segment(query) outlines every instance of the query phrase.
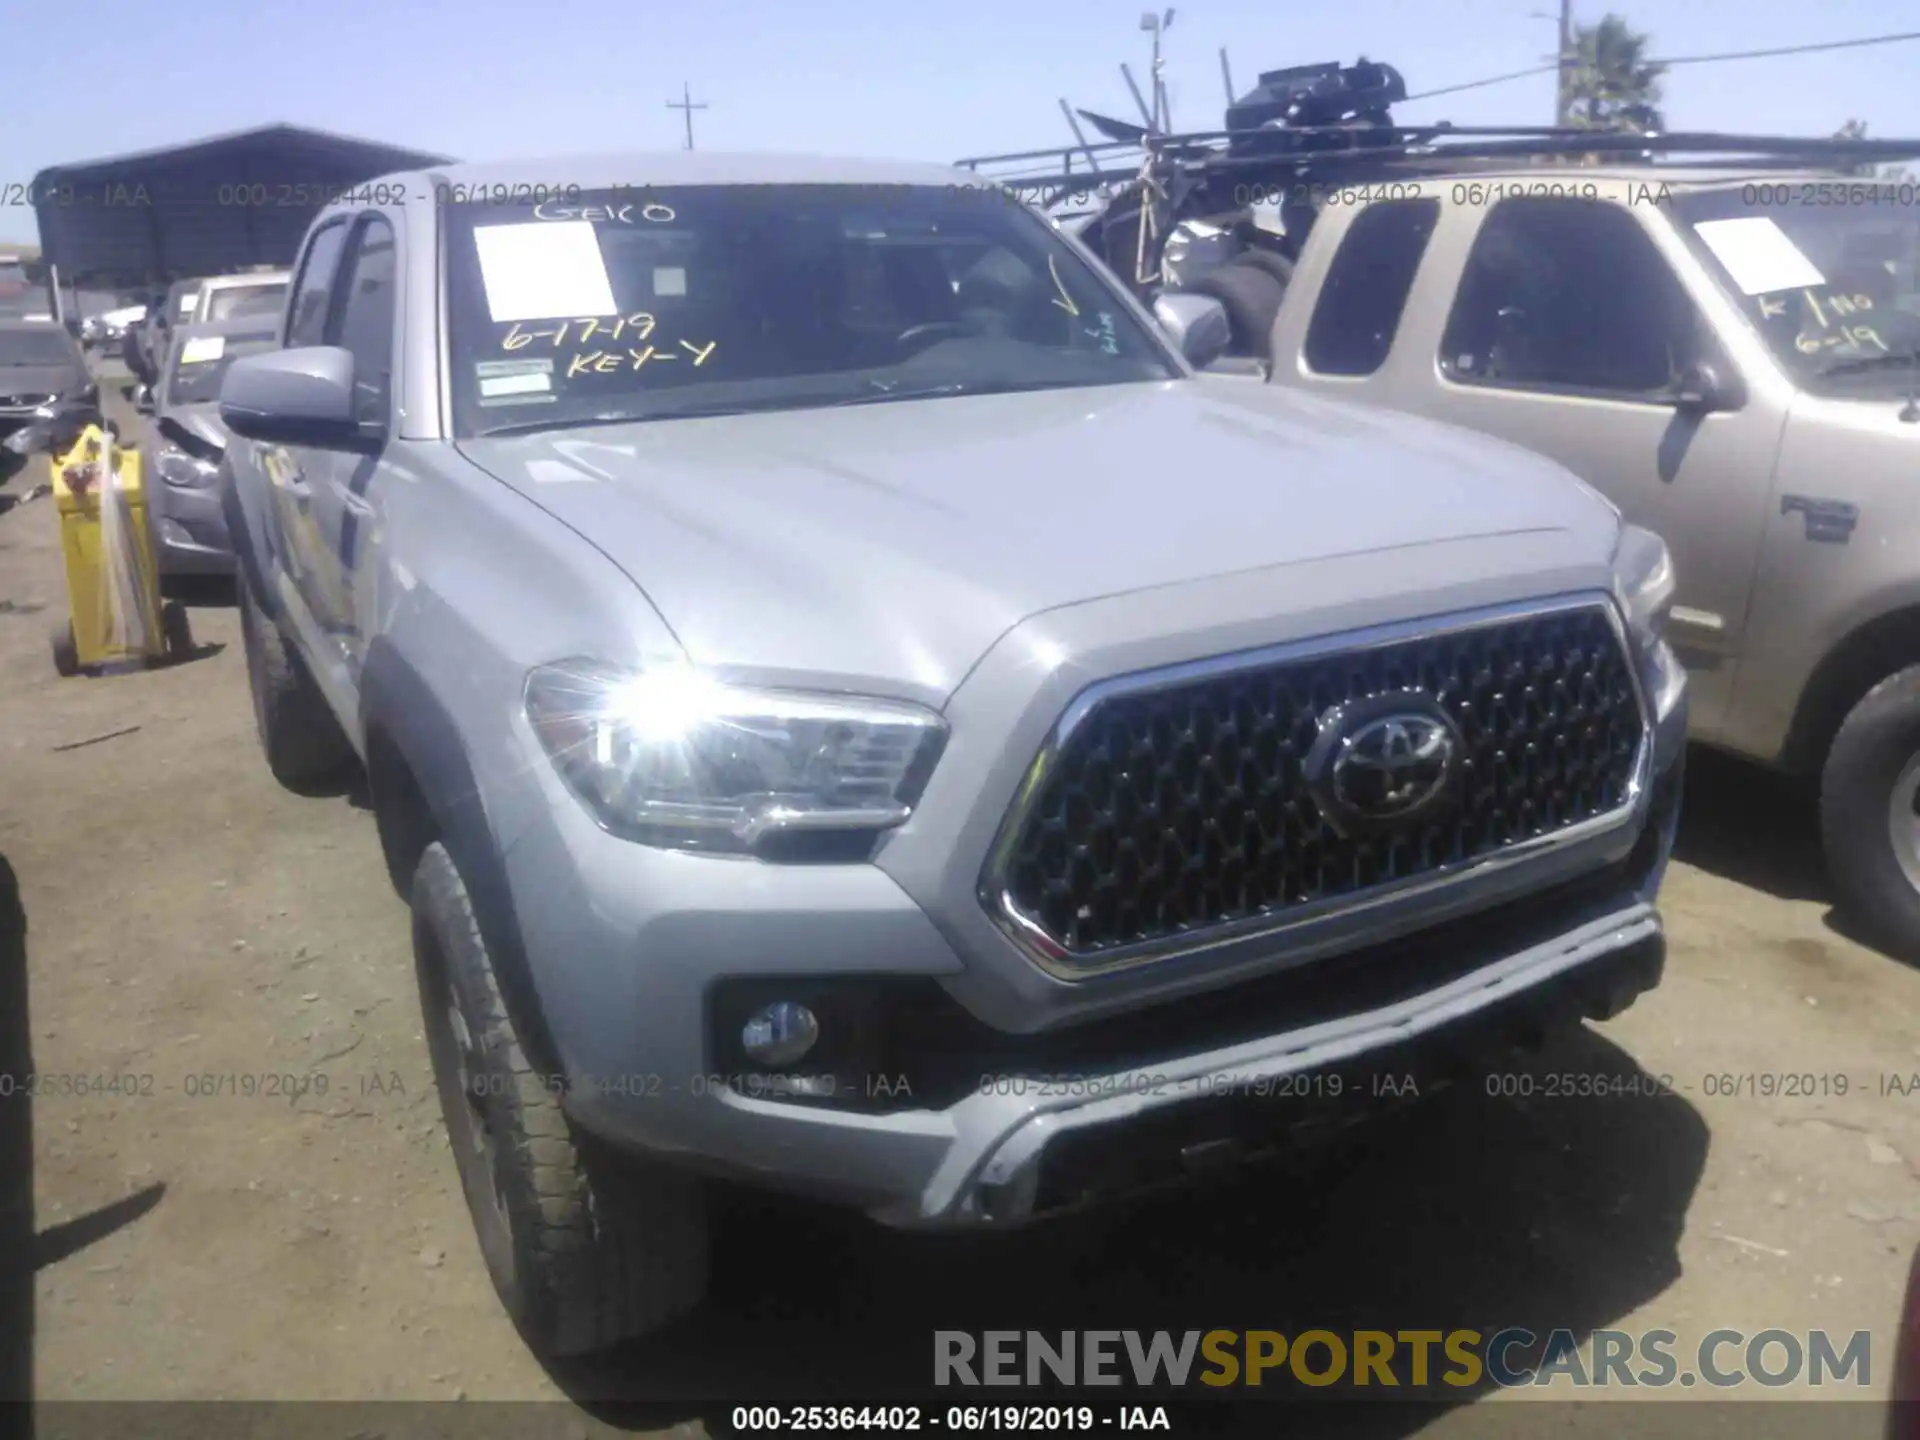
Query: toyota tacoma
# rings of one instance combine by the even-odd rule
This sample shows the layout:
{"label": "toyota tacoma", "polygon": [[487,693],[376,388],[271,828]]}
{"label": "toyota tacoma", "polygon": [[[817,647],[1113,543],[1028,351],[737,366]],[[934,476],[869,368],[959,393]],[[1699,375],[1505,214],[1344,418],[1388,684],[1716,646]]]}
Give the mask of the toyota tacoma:
{"label": "toyota tacoma", "polygon": [[288,786],[317,793],[362,769],[392,881],[409,898],[425,1028],[453,1150],[492,1281],[529,1342],[545,1354],[585,1353],[651,1330],[697,1303],[707,1276],[706,1181],[719,1177],[836,1201],[898,1228],[1009,1228],[1364,1116],[1365,1072],[1425,1051],[1468,1057],[1618,1010],[1659,980],[1665,949],[1655,902],[1680,803],[1686,680],[1660,635],[1674,582],[1664,546],[1553,461],[1443,424],[1205,372],[1229,338],[1216,301],[1173,295],[1148,312],[1080,244],[994,186],[940,167],[682,154],[414,173],[382,187],[391,203],[324,211],[302,241],[277,349],[236,359],[221,383],[223,506],[237,557],[247,673],[266,764]]}

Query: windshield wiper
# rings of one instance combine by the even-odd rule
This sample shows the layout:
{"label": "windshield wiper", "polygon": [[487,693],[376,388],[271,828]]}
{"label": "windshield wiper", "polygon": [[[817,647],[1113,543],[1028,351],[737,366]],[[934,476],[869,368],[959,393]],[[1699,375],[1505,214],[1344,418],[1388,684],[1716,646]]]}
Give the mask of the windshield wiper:
{"label": "windshield wiper", "polygon": [[1863,373],[1883,368],[1909,368],[1920,366],[1920,347],[1837,361],[1822,367],[1814,373],[1821,378],[1854,373]]}
{"label": "windshield wiper", "polygon": [[785,408],[771,404],[730,402],[681,407],[649,413],[618,412],[545,420],[530,420],[493,427],[477,433],[475,439],[611,425],[647,423],[655,421],[745,414],[770,408]]}
{"label": "windshield wiper", "polygon": [[475,438],[489,438],[508,435],[534,433],[543,431],[592,427],[628,422],[640,418],[627,413],[605,413],[594,415],[515,422],[489,428],[476,434]]}
{"label": "windshield wiper", "polygon": [[834,407],[871,404],[892,401],[967,395],[996,395],[1073,388],[1080,384],[1098,382],[1067,382],[1055,380],[1038,380],[1014,382],[961,381],[911,386],[896,382],[890,387],[879,381],[870,382],[877,387],[873,393],[849,397],[829,402]]}
{"label": "windshield wiper", "polygon": [[891,385],[873,380],[875,388],[872,392],[826,402],[833,408],[880,403],[890,401],[940,397],[981,392],[992,387],[966,382],[953,382],[912,386],[896,383]]}

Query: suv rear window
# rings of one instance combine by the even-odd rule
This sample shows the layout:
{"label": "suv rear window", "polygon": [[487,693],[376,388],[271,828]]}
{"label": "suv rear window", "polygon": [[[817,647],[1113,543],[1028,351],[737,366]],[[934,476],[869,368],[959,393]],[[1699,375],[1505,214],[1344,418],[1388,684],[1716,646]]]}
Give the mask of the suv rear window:
{"label": "suv rear window", "polygon": [[1390,353],[1405,305],[1440,212],[1436,199],[1395,199],[1371,203],[1356,216],[1331,263],[1306,335],[1304,354],[1308,369],[1323,375],[1360,377],[1376,372]]}

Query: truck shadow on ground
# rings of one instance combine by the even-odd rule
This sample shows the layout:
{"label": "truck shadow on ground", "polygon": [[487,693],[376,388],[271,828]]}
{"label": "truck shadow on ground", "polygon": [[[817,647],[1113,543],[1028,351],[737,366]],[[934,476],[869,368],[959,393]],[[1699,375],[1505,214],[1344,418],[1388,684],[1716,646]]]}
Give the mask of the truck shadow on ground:
{"label": "truck shadow on ground", "polygon": [[32,1397],[35,1309],[34,1276],[33,1140],[31,1104],[20,1096],[33,1069],[26,948],[27,924],[15,873],[4,856],[0,856],[0,1261],[0,1402],[26,1401]]}
{"label": "truck shadow on ground", "polygon": [[[15,873],[5,856],[0,854],[0,1405],[33,1400],[36,1273],[74,1254],[146,1214],[160,1202],[165,1187],[158,1183],[35,1235],[33,1102],[30,1093],[34,1064],[30,1013],[26,915]],[[32,1418],[24,1406],[5,1415],[11,1434],[26,1434]]]}
{"label": "truck shadow on ground", "polygon": [[1817,791],[1811,783],[1786,776],[1725,753],[1698,746],[1691,746],[1675,858],[1712,874],[1784,900],[1825,904],[1824,924],[1841,937],[1899,959],[1884,939],[1868,933],[1835,906],[1820,840]]}
{"label": "truck shadow on ground", "polygon": [[[604,1421],[632,1428],[698,1417],[716,1434],[731,1433],[729,1413],[713,1396],[875,1401],[905,1395],[939,1404],[1009,1398],[985,1389],[929,1394],[935,1330],[1329,1330],[1333,1331],[1526,1327],[1542,1337],[1559,1328],[1583,1337],[1659,1295],[1679,1274],[1676,1245],[1705,1161],[1707,1127],[1682,1098],[1648,1093],[1583,1099],[1493,1098],[1476,1083],[1380,1118],[1296,1171],[1253,1171],[1225,1184],[991,1239],[907,1237],[789,1203],[729,1195],[717,1221],[712,1295],[703,1310],[669,1333],[598,1363],[555,1371],[562,1388]],[[1629,1055],[1584,1029],[1516,1061],[1505,1074],[1645,1077]],[[1313,1433],[1365,1440],[1412,1434],[1436,1412],[1370,1403],[1316,1407]],[[1124,1392],[1061,1392],[1057,1403],[1125,1402]],[[1435,1387],[1451,1404],[1470,1402],[1480,1389]],[[1259,1433],[1274,1433],[1278,1412],[1249,1417]]]}

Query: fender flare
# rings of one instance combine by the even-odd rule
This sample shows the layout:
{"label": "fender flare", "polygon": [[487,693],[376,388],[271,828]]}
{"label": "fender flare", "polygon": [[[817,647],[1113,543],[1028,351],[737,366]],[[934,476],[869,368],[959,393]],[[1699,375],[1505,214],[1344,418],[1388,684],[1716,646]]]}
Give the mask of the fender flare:
{"label": "fender flare", "polygon": [[385,802],[391,817],[399,788],[410,782],[427,811],[434,838],[446,847],[466,885],[503,996],[532,1063],[544,1074],[559,1073],[559,1057],[534,986],[499,840],[478,785],[471,759],[453,716],[425,680],[388,639],[379,636],[369,647],[360,678],[362,724],[367,740],[368,784],[377,820]]}

